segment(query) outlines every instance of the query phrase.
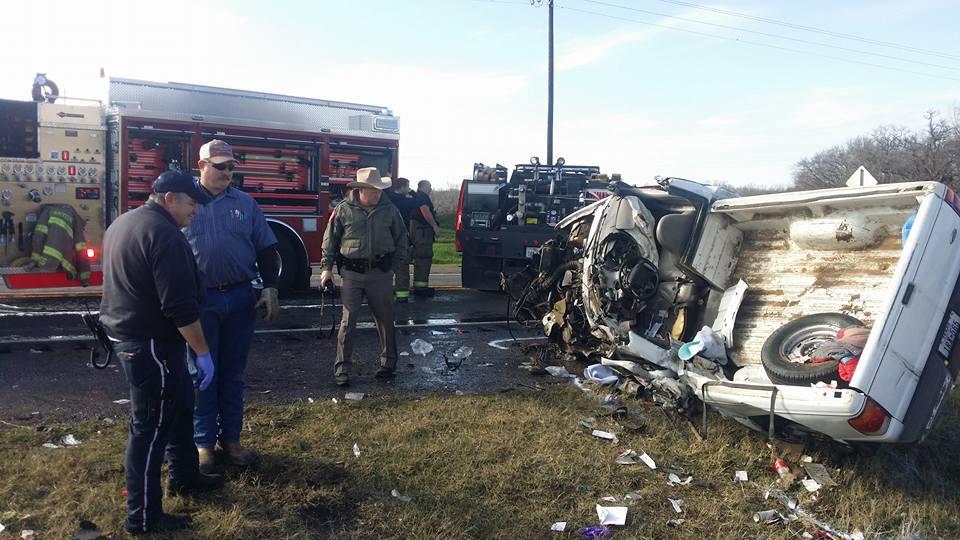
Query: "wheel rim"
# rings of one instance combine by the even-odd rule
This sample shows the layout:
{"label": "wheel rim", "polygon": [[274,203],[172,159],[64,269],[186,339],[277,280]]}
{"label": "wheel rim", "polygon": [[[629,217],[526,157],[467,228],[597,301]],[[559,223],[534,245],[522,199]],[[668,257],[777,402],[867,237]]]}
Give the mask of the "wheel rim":
{"label": "wheel rim", "polygon": [[781,348],[781,352],[783,357],[788,363],[802,365],[810,364],[812,359],[811,354],[818,345],[826,341],[835,339],[840,327],[834,325],[823,324],[809,327],[798,331],[785,340]]}

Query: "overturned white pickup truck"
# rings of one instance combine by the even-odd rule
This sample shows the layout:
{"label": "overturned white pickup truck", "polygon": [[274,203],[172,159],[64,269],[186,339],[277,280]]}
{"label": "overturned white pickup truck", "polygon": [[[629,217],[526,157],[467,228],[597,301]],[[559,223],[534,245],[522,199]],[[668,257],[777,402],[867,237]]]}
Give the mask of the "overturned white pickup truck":
{"label": "overturned white pickup truck", "polygon": [[[960,348],[955,347],[960,323],[960,199],[944,185],[930,181],[745,197],[686,180],[669,179],[649,188],[611,184],[612,196],[577,211],[558,224],[558,238],[544,246],[535,265],[505,281],[505,288],[517,301],[517,316],[542,323],[545,333],[567,350],[614,367],[662,399],[681,405],[694,397],[747,425],[763,430],[818,432],[840,441],[918,442],[927,435],[950,392],[960,366]],[[811,358],[812,351],[847,327],[869,327],[869,337],[855,361]],[[681,354],[681,346],[712,332],[720,337],[720,353]]]}

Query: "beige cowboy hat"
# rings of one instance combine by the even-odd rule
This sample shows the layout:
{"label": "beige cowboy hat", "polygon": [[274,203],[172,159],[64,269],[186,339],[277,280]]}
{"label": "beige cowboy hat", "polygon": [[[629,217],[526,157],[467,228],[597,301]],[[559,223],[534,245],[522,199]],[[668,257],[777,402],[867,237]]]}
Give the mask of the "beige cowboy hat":
{"label": "beige cowboy hat", "polygon": [[357,170],[357,177],[356,181],[347,184],[346,187],[372,188],[382,190],[390,188],[393,180],[389,177],[381,177],[376,167],[361,168]]}

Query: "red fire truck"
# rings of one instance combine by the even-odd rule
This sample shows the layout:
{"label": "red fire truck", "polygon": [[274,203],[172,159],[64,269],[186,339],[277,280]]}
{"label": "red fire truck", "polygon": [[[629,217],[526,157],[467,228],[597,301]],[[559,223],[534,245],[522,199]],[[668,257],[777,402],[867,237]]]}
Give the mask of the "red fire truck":
{"label": "red fire truck", "polygon": [[[214,138],[230,142],[239,160],[233,183],[257,199],[278,239],[281,261],[280,290],[308,288],[312,266],[319,263],[323,230],[330,207],[343,196],[344,185],[355,179],[356,169],[375,165],[383,174],[396,177],[398,168],[399,119],[384,107],[185,84],[112,78],[109,82],[109,97],[107,103],[65,103],[52,83],[39,76],[34,85],[34,101],[0,100],[0,233],[0,295],[99,293],[99,247],[103,230],[120,213],[144,204],[154,178],[167,169],[191,170],[196,176],[199,146]],[[87,257],[92,265],[88,288],[62,271],[38,271],[30,262],[35,224],[44,204],[69,204],[85,223],[86,249],[76,255]]]}

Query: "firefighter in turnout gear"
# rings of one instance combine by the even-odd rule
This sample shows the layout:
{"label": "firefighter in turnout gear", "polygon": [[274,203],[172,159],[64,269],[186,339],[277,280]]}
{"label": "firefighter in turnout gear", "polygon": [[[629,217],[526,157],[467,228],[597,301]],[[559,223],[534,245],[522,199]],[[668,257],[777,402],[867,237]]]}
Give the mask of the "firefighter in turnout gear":
{"label": "firefighter in turnout gear", "polygon": [[354,188],[348,197],[335,208],[324,234],[320,282],[322,287],[333,281],[333,267],[336,262],[342,280],[341,291],[343,314],[338,335],[335,365],[335,379],[338,386],[349,385],[354,339],[354,332],[364,293],[374,316],[380,343],[379,369],[375,372],[377,378],[393,378],[397,359],[397,351],[393,307],[393,279],[396,266],[407,259],[408,237],[400,211],[381,193],[392,185],[389,177],[381,178],[375,166],[357,170],[357,180],[346,187]]}
{"label": "firefighter in turnout gear", "polygon": [[429,287],[429,278],[433,257],[433,245],[439,233],[439,226],[436,219],[436,214],[430,196],[432,189],[430,182],[422,179],[418,184],[418,189],[414,196],[417,208],[413,210],[410,226],[410,237],[413,247],[413,257],[414,273],[412,293],[418,296],[429,296],[433,295],[433,289]]}
{"label": "firefighter in turnout gear", "polygon": [[86,249],[83,220],[72,207],[65,205],[44,205],[39,214],[33,235],[31,259],[39,270],[54,271],[61,266],[71,280],[79,280],[83,285],[87,285],[90,275],[90,265],[85,253]]}

